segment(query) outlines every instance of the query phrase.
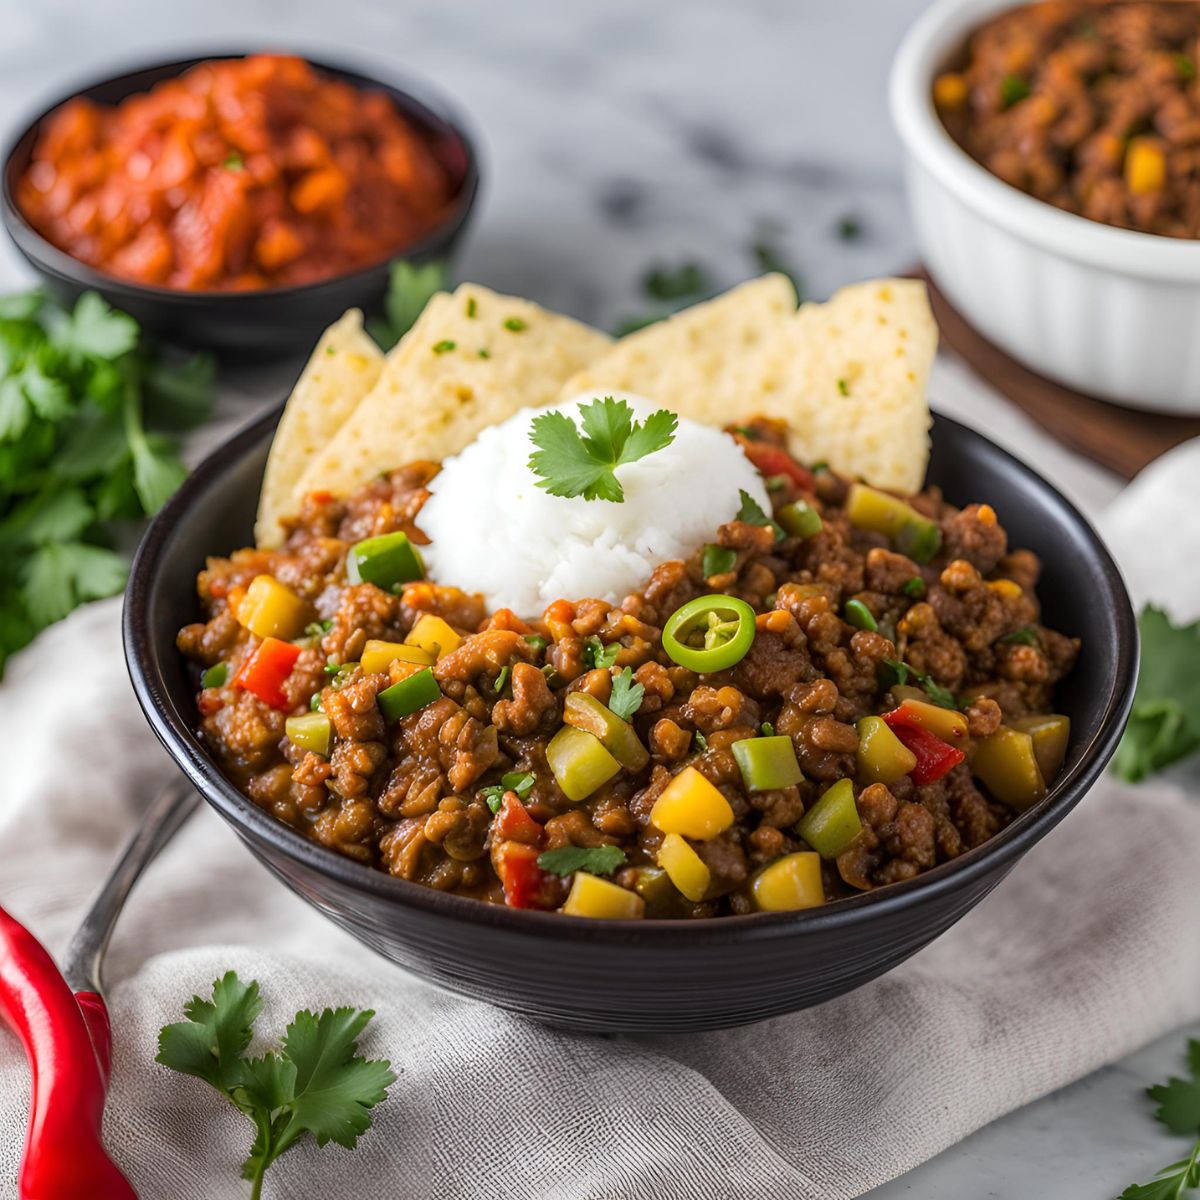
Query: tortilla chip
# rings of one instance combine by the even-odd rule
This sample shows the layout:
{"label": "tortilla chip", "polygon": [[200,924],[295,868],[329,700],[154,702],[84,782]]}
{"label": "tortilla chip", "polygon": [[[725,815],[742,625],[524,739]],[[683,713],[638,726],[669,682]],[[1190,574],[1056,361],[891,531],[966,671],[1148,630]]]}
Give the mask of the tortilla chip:
{"label": "tortilla chip", "polygon": [[270,548],[282,543],[284,532],[279,518],[292,514],[295,488],[306,468],[377,382],[384,365],[384,356],[374,341],[364,331],[361,311],[352,308],[324,332],[291,393],[273,440],[264,478],[255,532],[257,545]]}
{"label": "tortilla chip", "polygon": [[301,496],[317,488],[347,495],[381,472],[419,459],[438,461],[464,448],[483,428],[503,421],[524,407],[546,406],[554,401],[564,381],[609,347],[609,336],[567,317],[551,313],[528,301],[501,295],[475,284],[462,284],[453,294],[439,293],[432,298],[413,327],[390,354],[378,382],[337,434],[313,460],[291,495],[291,508],[298,509]]}
{"label": "tortilla chip", "polygon": [[805,304],[797,313],[791,285],[780,275],[763,277],[630,336],[566,383],[562,399],[584,392],[624,391],[639,394],[698,422],[725,427],[762,415],[788,422],[791,452],[802,462],[825,461],[839,471],[880,486],[908,492],[922,487],[928,456],[930,416],[924,392],[937,345],[937,330],[922,282],[897,279],[873,280],[842,289],[825,304]]}

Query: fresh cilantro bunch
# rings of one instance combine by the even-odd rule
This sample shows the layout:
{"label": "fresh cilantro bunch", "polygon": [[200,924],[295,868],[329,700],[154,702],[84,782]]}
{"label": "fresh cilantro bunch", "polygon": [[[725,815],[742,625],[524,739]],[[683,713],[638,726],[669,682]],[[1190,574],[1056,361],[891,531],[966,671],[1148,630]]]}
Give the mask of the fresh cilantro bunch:
{"label": "fresh cilantro bunch", "polygon": [[537,485],[557,497],[581,496],[586,500],[601,499],[616,503],[624,502],[624,491],[614,472],[616,467],[642,459],[673,442],[678,418],[666,409],[655,411],[642,422],[635,422],[632,407],[625,401],[609,397],[579,404],[580,425],[564,412],[550,411],[535,417],[531,424],[531,440],[538,449],[529,458],[529,466],[539,478]]}
{"label": "fresh cilantro bunch", "polygon": [[58,308],[38,291],[0,298],[0,547],[7,569],[0,574],[0,674],[8,656],[80,604],[121,591],[127,564],[112,548],[115,522],[157,512],[187,473],[175,453],[175,444],[162,430],[197,420],[206,413],[214,377],[211,360],[196,357],[180,365],[169,364],[141,342],[138,325],[130,316],[113,310],[95,293],[84,294],[70,312]]}
{"label": "fresh cilantro bunch", "polygon": [[1132,1184],[1121,1193],[1120,1200],[1182,1200],[1192,1189],[1200,1189],[1200,1040],[1189,1040],[1187,1058],[1189,1073],[1187,1078],[1173,1077],[1164,1084],[1149,1088],[1146,1095],[1158,1105],[1153,1115],[1173,1134],[1193,1139],[1188,1156],[1160,1170],[1153,1181],[1143,1184]]}
{"label": "fresh cilantro bunch", "polygon": [[321,1147],[332,1141],[351,1150],[371,1124],[369,1109],[387,1097],[387,1088],[397,1079],[386,1060],[366,1060],[357,1055],[357,1040],[375,1013],[344,1007],[315,1013],[300,1010],[285,1031],[281,1050],[268,1050],[258,1058],[245,1055],[262,1005],[257,982],[243,983],[232,970],[214,983],[211,1001],[195,996],[183,1007],[187,1020],[161,1028],[157,1061],[172,1070],[200,1078],[215,1088],[254,1123],[255,1136],[241,1174],[252,1183],[251,1200],[260,1198],[265,1171],[308,1132]]}
{"label": "fresh cilantro bunch", "polygon": [[401,258],[391,263],[388,288],[384,303],[384,313],[382,317],[370,320],[367,325],[368,331],[385,351],[390,350],[413,325],[431,297],[447,286],[447,271],[444,263],[437,261],[417,266]]}
{"label": "fresh cilantro bunch", "polygon": [[1139,618],[1141,661],[1130,720],[1114,761],[1116,772],[1131,783],[1138,781],[1180,759],[1200,751],[1200,621],[1176,627],[1162,610],[1152,606],[1144,608]]}

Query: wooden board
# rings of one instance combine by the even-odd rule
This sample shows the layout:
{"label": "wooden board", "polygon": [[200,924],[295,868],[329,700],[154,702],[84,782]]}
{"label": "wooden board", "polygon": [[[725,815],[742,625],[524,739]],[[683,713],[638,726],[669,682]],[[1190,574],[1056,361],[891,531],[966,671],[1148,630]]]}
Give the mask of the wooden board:
{"label": "wooden board", "polygon": [[951,305],[923,271],[913,272],[929,284],[931,304],[940,327],[942,345],[966,361],[982,377],[1060,442],[1127,479],[1174,446],[1200,434],[1200,417],[1177,417],[1126,409],[1066,388],[1031,371],[978,333]]}

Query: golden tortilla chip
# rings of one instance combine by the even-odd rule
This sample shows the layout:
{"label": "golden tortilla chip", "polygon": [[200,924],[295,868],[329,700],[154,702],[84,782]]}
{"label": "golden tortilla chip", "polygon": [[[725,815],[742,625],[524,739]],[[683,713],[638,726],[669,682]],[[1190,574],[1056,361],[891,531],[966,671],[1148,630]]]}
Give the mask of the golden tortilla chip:
{"label": "golden tortilla chip", "polygon": [[420,459],[439,461],[465,447],[483,428],[501,422],[523,408],[550,405],[565,381],[611,345],[608,336],[568,317],[546,311],[531,302],[501,295],[475,284],[463,283],[453,294],[437,293],[388,358],[379,380],[336,435],[312,461],[290,497],[293,510],[308,491],[321,489],[345,496],[381,472]]}
{"label": "golden tortilla chip", "polygon": [[384,363],[383,353],[363,329],[362,312],[352,308],[324,332],[291,393],[272,443],[261,494],[255,533],[258,546],[273,547],[282,543],[284,531],[279,519],[294,513],[293,497],[297,483],[314,457],[321,451],[379,379]]}

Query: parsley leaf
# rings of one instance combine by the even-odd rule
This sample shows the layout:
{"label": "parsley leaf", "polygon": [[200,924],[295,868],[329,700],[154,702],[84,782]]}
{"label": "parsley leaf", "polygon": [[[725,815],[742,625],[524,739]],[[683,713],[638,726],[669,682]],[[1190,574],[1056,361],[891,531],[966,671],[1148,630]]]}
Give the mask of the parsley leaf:
{"label": "parsley leaf", "polygon": [[543,852],[538,856],[537,863],[543,870],[562,876],[569,875],[576,871],[583,871],[595,875],[609,875],[626,861],[626,853],[617,845],[602,845],[595,847],[585,847],[569,846]]}
{"label": "parsley leaf", "polygon": [[578,405],[581,430],[565,412],[546,412],[531,421],[531,440],[538,449],[529,458],[530,469],[539,477],[537,485],[555,496],[624,502],[624,492],[614,472],[616,467],[641,459],[673,442],[677,425],[676,415],[666,410],[655,411],[641,423],[633,421],[633,410],[627,402],[609,397]]}
{"label": "parsley leaf", "polygon": [[734,519],[740,522],[765,527],[769,527],[774,531],[777,542],[787,536],[781,526],[769,517],[753,497],[743,489],[739,489],[739,494],[741,505]]}
{"label": "parsley leaf", "polygon": [[374,1013],[347,1007],[297,1013],[285,1032],[282,1048],[252,1059],[245,1057],[262,1004],[257,982],[243,983],[232,970],[214,983],[211,1001],[196,996],[184,1007],[185,1021],[162,1028],[156,1061],[173,1070],[200,1078],[215,1088],[253,1122],[256,1132],[242,1175],[253,1182],[252,1197],[260,1196],[265,1171],[307,1132],[312,1134],[320,1147],[332,1141],[351,1150],[371,1124],[370,1109],[387,1097],[387,1088],[397,1079],[386,1060],[368,1060],[357,1055],[357,1042]]}
{"label": "parsley leaf", "polygon": [[1164,611],[1149,606],[1140,613],[1141,662],[1130,720],[1114,760],[1116,773],[1133,783],[1200,749],[1200,620],[1185,626],[1174,626]]}
{"label": "parsley leaf", "polygon": [[535,776],[529,772],[511,772],[503,775],[499,784],[491,785],[480,790],[479,794],[485,801],[493,813],[497,813],[502,803],[504,794],[508,791],[514,791],[522,801],[526,798],[534,786]]}
{"label": "parsley leaf", "polygon": [[1171,1077],[1166,1084],[1150,1087],[1146,1093],[1158,1106],[1153,1115],[1175,1135],[1194,1138],[1189,1156],[1157,1171],[1154,1181],[1143,1184],[1132,1184],[1122,1192],[1120,1200],[1183,1200],[1184,1193],[1200,1186],[1200,1040],[1192,1039],[1188,1045],[1188,1064],[1191,1078]]}
{"label": "parsley leaf", "polygon": [[30,612],[36,614],[48,624],[60,620],[81,603],[114,594],[123,588],[127,575],[127,564],[113,551],[76,541],[59,541],[39,546],[25,562],[22,573],[22,594]]}
{"label": "parsley leaf", "polygon": [[446,287],[447,273],[445,264],[437,261],[421,265],[415,265],[402,258],[391,263],[388,288],[384,304],[384,317],[368,322],[368,331],[385,351],[390,350],[413,325],[432,296]]}
{"label": "parsley leaf", "polygon": [[622,648],[618,642],[606,644],[596,635],[589,635],[584,641],[584,657],[586,665],[591,669],[607,669],[613,666]]}
{"label": "parsley leaf", "polygon": [[95,292],[87,292],[80,297],[70,314],[54,310],[47,316],[51,343],[59,348],[79,357],[115,360],[135,348],[139,335],[138,325],[132,317],[113,309]]}
{"label": "parsley leaf", "polygon": [[626,667],[614,677],[610,699],[608,705],[610,711],[623,720],[629,721],[640,708],[645,694],[644,685],[639,682],[634,682],[632,668]]}

